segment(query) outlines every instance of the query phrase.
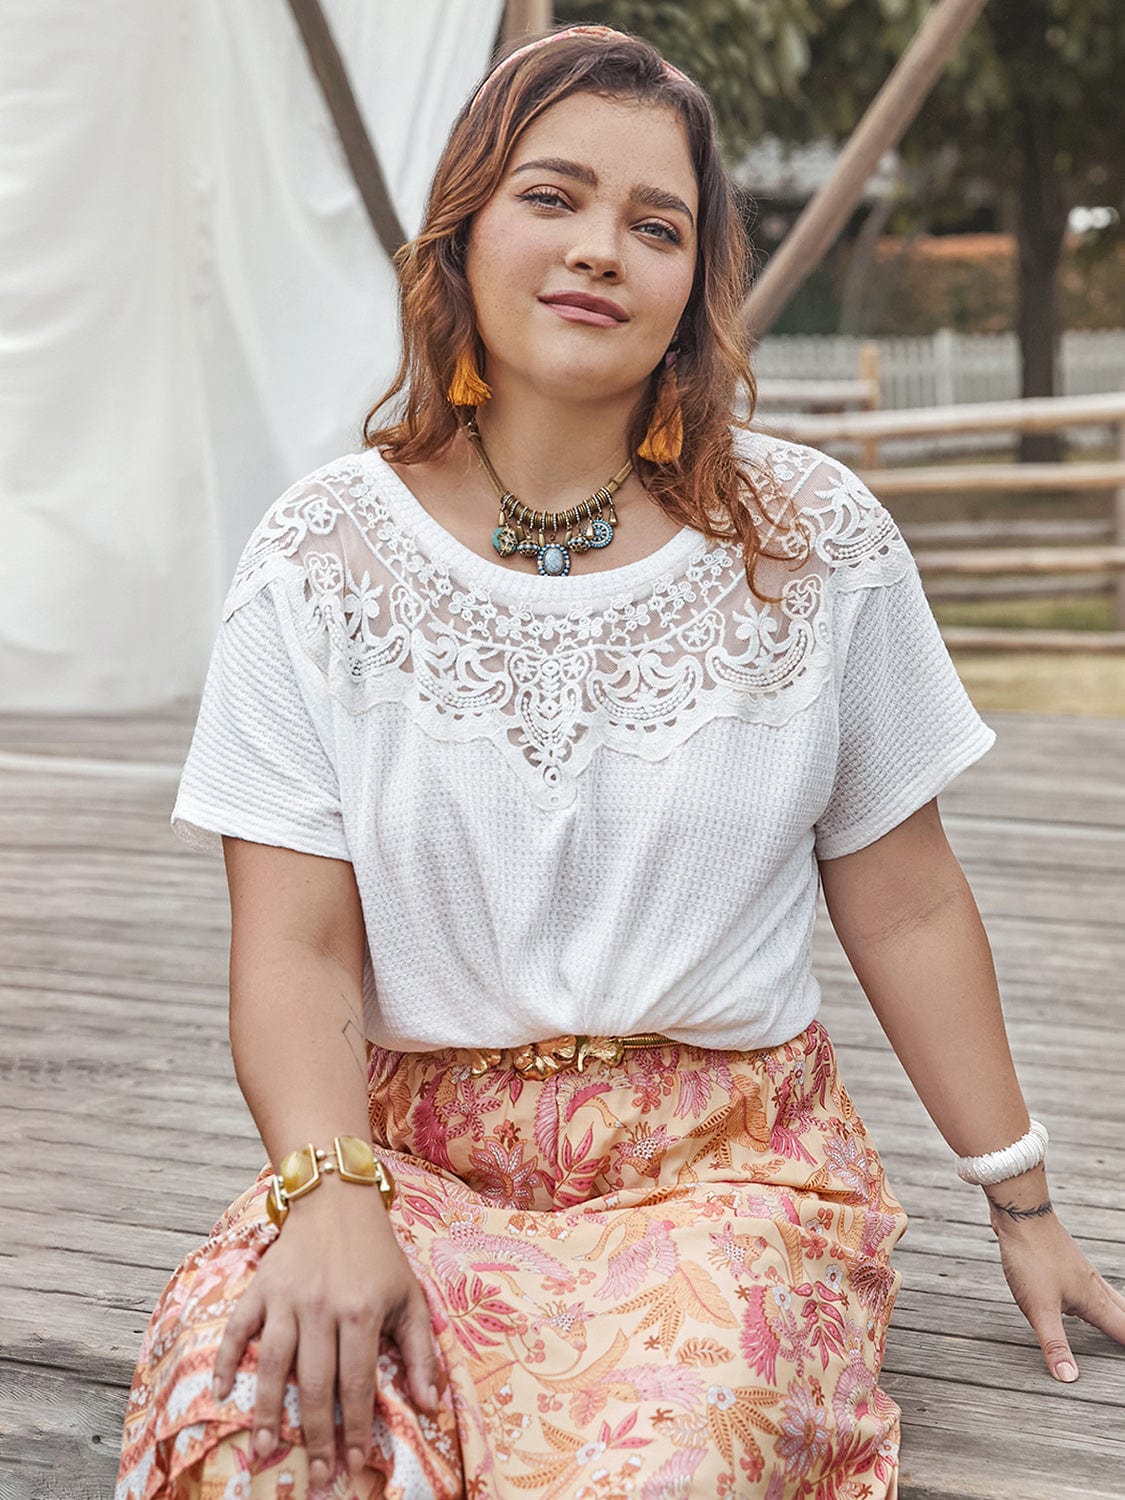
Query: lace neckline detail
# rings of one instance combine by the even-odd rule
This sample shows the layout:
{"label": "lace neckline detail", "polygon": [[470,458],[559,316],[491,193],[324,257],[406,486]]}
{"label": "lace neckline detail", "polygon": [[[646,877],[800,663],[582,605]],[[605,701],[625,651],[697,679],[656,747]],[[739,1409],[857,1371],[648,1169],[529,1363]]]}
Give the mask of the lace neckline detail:
{"label": "lace neckline detail", "polygon": [[484,591],[498,602],[538,609],[545,608],[565,611],[572,606],[605,604],[664,578],[674,578],[697,550],[715,545],[692,526],[685,526],[658,549],[642,558],[622,566],[556,578],[541,575],[531,567],[525,574],[486,559],[461,542],[430,514],[376,447],[361,454],[375,472],[377,490],[396,522],[415,539],[421,551],[466,585]]}

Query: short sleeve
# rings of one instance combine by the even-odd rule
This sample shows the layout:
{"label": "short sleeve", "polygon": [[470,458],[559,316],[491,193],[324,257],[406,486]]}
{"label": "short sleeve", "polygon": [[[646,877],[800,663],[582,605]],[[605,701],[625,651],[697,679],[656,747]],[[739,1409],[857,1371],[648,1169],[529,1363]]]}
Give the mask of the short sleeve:
{"label": "short sleeve", "polygon": [[266,586],[228,613],[221,623],[212,652],[194,732],[170,820],[174,832],[187,843],[210,852],[222,851],[221,834],[343,860],[350,857],[344,830],[337,777],[329,752],[333,736],[326,690],[314,662],[300,657],[301,648],[285,628],[284,599],[279,609],[273,588]]}
{"label": "short sleeve", "polygon": [[842,673],[838,672],[839,745],[833,786],[828,803],[815,826],[815,848],[818,859],[831,859],[853,852],[877,840],[941,792],[952,779],[991,748],[997,736],[980,718],[959,678],[927,600],[914,559],[908,555],[897,579],[839,595],[835,628],[847,641]]}

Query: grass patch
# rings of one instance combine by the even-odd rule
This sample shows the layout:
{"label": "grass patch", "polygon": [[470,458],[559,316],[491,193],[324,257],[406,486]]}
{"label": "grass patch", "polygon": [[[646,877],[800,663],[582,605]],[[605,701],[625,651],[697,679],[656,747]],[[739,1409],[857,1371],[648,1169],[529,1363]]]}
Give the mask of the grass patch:
{"label": "grass patch", "polygon": [[[954,651],[953,658],[959,674],[978,712],[1006,711],[1100,717],[1125,717],[1125,654]],[[1108,518],[1112,513],[1110,496],[1100,491],[968,491],[951,494],[896,497],[889,506],[899,524],[939,520],[1016,520],[1020,518]],[[932,606],[939,624],[988,628],[1056,629],[1102,631],[1115,628],[1111,596],[1060,593],[1031,599],[991,598],[934,602]],[[1015,450],[974,454],[952,455],[926,460],[927,465],[1014,462]],[[1116,458],[1115,448],[1099,445],[1089,448],[1069,447],[1064,456],[1069,463]],[[901,462],[890,444],[884,451],[884,465],[897,467]],[[872,477],[872,490],[878,495],[878,471]],[[925,577],[928,588],[939,580],[936,574]]]}
{"label": "grass patch", "polygon": [[[1005,711],[1102,717],[1125,717],[1125,653],[1086,655],[1076,653],[960,651],[952,653],[959,674],[978,712]],[[940,625],[1106,631],[1115,627],[1110,598],[1087,595],[1057,596],[1036,598],[938,602],[932,607]]]}
{"label": "grass patch", "polygon": [[986,717],[992,710],[1081,716],[1125,718],[1125,654],[1116,653],[1087,656],[1071,653],[953,651],[954,664],[976,709]]}
{"label": "grass patch", "polygon": [[1087,595],[1055,595],[1021,599],[1003,598],[988,600],[951,600],[934,602],[932,608],[940,625],[994,628],[1055,629],[1106,631],[1114,628],[1112,603],[1108,595]]}

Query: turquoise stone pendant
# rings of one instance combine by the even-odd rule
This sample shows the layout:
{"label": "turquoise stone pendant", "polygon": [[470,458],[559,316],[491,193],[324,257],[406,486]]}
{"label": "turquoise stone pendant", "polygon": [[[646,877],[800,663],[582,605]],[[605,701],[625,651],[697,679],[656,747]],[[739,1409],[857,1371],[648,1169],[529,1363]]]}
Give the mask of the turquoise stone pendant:
{"label": "turquoise stone pendant", "polygon": [[588,542],[589,547],[597,549],[607,546],[613,539],[614,531],[610,523],[602,517],[597,517],[592,522],[592,529],[593,533]]}
{"label": "turquoise stone pendant", "polygon": [[552,542],[538,549],[537,556],[537,566],[539,574],[547,576],[563,576],[569,573],[571,565],[571,558],[569,548],[562,543]]}

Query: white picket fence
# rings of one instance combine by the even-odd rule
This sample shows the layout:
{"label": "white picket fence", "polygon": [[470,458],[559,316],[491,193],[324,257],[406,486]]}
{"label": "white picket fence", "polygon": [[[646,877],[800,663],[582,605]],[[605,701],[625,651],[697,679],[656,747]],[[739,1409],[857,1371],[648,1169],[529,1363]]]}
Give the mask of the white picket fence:
{"label": "white picket fence", "polygon": [[[901,409],[1017,398],[1020,385],[1018,341],[1015,334],[962,334],[946,329],[927,337],[895,337],[868,339],[860,337],[787,335],[766,337],[757,347],[753,362],[759,381],[806,379],[812,380],[855,379],[860,347],[868,342],[878,345],[881,404],[884,408]],[[1125,390],[1125,329],[1065,331],[1061,339],[1059,395],[1083,395]]]}

